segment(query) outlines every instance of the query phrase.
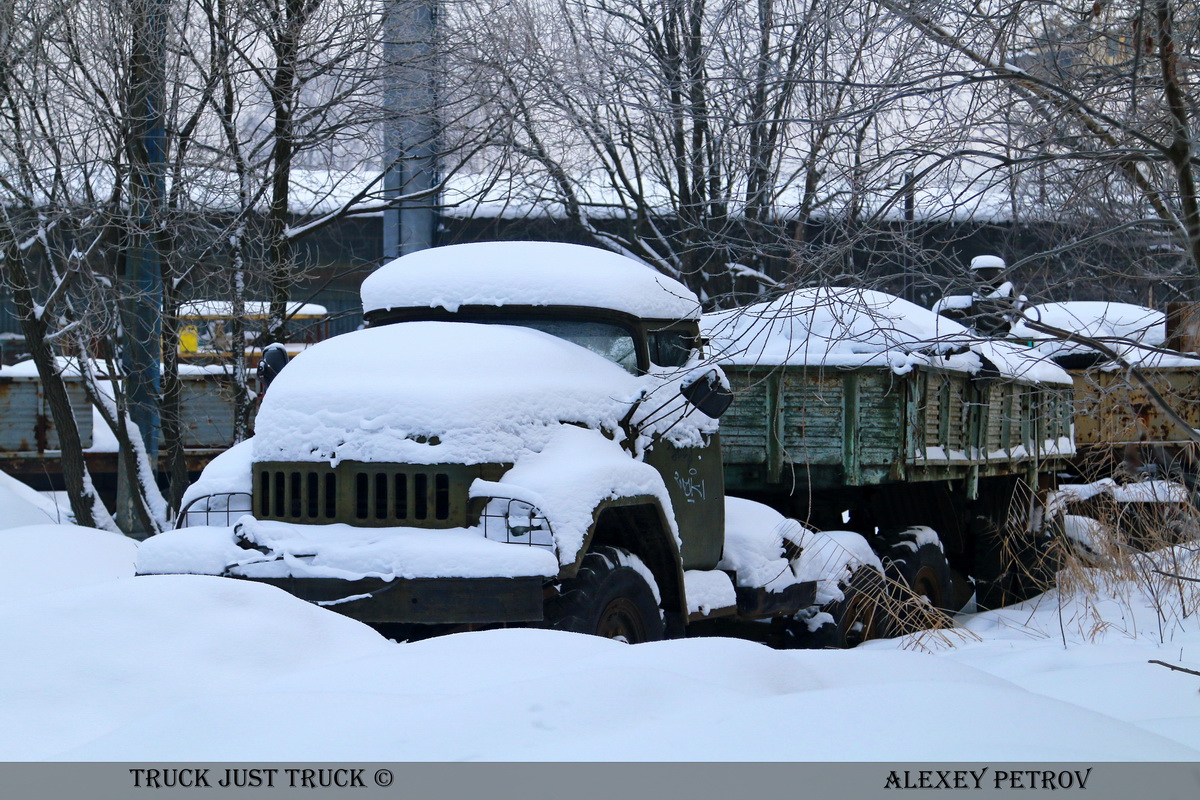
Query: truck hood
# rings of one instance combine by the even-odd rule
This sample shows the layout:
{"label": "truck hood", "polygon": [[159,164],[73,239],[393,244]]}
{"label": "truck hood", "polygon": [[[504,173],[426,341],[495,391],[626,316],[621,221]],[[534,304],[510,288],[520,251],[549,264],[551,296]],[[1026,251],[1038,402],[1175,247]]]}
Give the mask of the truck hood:
{"label": "truck hood", "polygon": [[562,422],[614,431],[647,382],[582,347],[537,331],[520,327],[452,322],[409,322],[348,333],[323,342],[298,355],[271,384],[256,419],[254,461],[338,462],[342,460],[415,463],[511,463],[523,452],[540,451]]}

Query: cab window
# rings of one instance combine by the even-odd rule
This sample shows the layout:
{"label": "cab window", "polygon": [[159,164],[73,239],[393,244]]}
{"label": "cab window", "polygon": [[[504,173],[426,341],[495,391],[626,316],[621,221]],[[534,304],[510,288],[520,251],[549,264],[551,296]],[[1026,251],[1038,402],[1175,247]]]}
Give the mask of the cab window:
{"label": "cab window", "polygon": [[658,366],[669,367],[683,366],[687,361],[695,345],[694,337],[684,330],[665,330],[663,331],[652,331],[649,335],[648,341],[650,352],[650,361]]}

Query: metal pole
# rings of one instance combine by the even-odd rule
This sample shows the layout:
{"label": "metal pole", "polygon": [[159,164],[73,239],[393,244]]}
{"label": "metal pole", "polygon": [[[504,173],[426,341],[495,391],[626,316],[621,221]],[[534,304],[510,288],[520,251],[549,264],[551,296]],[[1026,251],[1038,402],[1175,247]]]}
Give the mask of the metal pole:
{"label": "metal pole", "polygon": [[[157,466],[160,427],[159,410],[162,333],[161,327],[162,291],[161,254],[159,248],[161,216],[160,212],[165,192],[165,172],[164,65],[166,0],[143,0],[134,5],[136,15],[132,45],[133,134],[136,140],[131,171],[134,228],[131,232],[132,244],[125,263],[125,279],[130,295],[125,301],[123,317],[123,367],[126,378],[125,394],[131,419],[138,427],[151,464]],[[122,502],[120,515],[127,526],[133,517],[127,513],[128,503]],[[126,486],[121,494],[127,498],[131,487]]]}
{"label": "metal pole", "polygon": [[[397,0],[388,7],[384,56],[388,71],[385,99],[390,114],[385,131],[387,169],[384,180],[385,197],[394,202],[384,213],[383,253],[385,260],[434,246],[435,240],[437,198],[431,193],[438,180],[437,150],[439,129],[436,112],[436,0]],[[421,192],[427,195],[404,200],[396,199]]]}

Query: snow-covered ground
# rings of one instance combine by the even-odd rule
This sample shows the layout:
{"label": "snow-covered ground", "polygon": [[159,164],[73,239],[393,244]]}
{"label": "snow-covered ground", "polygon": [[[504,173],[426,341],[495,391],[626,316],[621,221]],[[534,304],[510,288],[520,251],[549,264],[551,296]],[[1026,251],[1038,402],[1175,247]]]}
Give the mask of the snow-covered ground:
{"label": "snow-covered ground", "polygon": [[1200,624],[1194,602],[1186,619],[1176,606],[1161,625],[1149,597],[1127,585],[1090,600],[1047,595],[1024,605],[968,618],[950,648],[939,639],[873,642],[851,651],[779,651],[733,639],[695,639],[631,646],[585,636],[537,630],[500,630],[397,645],[358,623],[263,585],[204,576],[133,576],[136,543],[114,534],[41,520],[34,500],[0,475],[0,528],[0,576],[0,633],[7,653],[0,665],[0,760],[281,761],[565,760],[752,761],[1197,761],[1200,755],[1200,678],[1147,662],[1154,660],[1200,669]]}

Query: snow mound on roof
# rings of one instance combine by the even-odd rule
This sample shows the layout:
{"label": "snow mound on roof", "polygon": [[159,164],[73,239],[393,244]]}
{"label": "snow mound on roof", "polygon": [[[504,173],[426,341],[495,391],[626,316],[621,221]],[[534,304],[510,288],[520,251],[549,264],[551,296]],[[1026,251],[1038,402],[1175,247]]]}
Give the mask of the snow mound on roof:
{"label": "snow mound on roof", "polygon": [[[1166,317],[1164,313],[1150,308],[1125,303],[1094,301],[1068,301],[1042,304],[1026,308],[1022,313],[1026,319],[1091,338],[1102,340],[1124,357],[1138,359],[1150,353],[1137,346],[1142,345],[1151,348],[1162,347],[1166,340]],[[1012,329],[1012,337],[1036,342],[1036,350],[1052,357],[1096,352],[1085,344],[1061,341],[1053,334],[1035,330],[1023,320],[1017,320]]]}
{"label": "snow mound on roof", "polygon": [[885,366],[902,375],[919,366],[927,365],[975,374],[989,364],[1003,376],[1068,385],[1070,377],[1039,354],[1006,342],[982,339],[960,324],[910,302],[879,291],[847,287],[816,287],[797,290],[765,303],[705,315],[701,322],[718,358],[732,364],[811,365],[844,367]]}
{"label": "snow mound on roof", "polygon": [[[232,318],[234,314],[233,302],[226,300],[197,300],[182,303],[177,313],[178,317],[201,317]],[[313,303],[290,301],[285,308],[285,313],[288,317],[325,316],[329,313],[325,306]],[[242,310],[245,317],[266,317],[270,310],[270,301],[244,301]]]}
{"label": "snow mound on roof", "polygon": [[698,318],[700,306],[696,296],[682,284],[638,262],[612,252],[586,246],[548,242],[482,242],[434,248],[413,253],[385,264],[364,280],[361,291],[364,312],[398,308],[444,308],[454,313],[462,305],[504,306],[509,305],[598,307],[653,319]]}
{"label": "snow mound on roof", "polygon": [[418,464],[511,462],[520,452],[540,451],[561,421],[614,431],[643,384],[639,379],[601,356],[551,335],[525,328],[452,322],[410,322],[353,332],[321,342],[295,358],[280,374],[266,394],[256,421],[254,461],[386,461]]}

